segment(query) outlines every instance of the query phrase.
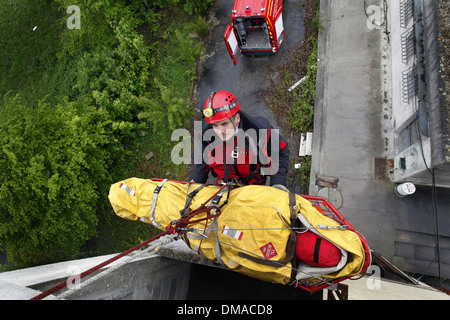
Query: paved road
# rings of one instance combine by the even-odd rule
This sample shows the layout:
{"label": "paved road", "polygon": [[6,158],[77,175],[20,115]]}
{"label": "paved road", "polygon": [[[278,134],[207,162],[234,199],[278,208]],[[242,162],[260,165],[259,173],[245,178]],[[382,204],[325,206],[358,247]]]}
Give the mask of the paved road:
{"label": "paved road", "polygon": [[227,90],[236,95],[241,104],[242,110],[250,114],[255,114],[266,117],[274,127],[278,127],[276,120],[263,100],[259,97],[259,93],[270,84],[268,77],[268,69],[278,65],[288,59],[291,52],[299,46],[304,37],[304,28],[303,24],[304,12],[298,0],[284,0],[283,17],[286,38],[280,50],[275,54],[269,56],[257,57],[241,56],[236,66],[234,66],[226,48],[223,37],[226,27],[231,21],[232,0],[220,0],[212,10],[212,15],[218,20],[212,31],[212,37],[207,49],[206,55],[212,55],[201,65],[202,71],[195,96],[198,100],[198,108],[203,109],[204,102],[212,91]]}

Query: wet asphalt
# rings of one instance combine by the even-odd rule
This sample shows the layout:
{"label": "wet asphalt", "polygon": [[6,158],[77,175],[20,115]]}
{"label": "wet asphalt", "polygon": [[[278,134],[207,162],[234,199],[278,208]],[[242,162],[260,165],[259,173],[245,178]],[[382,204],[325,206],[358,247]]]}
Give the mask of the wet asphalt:
{"label": "wet asphalt", "polygon": [[304,38],[304,29],[303,22],[305,14],[301,5],[303,1],[299,0],[284,0],[283,5],[283,19],[285,31],[285,39],[279,51],[274,54],[266,56],[241,56],[235,67],[226,48],[223,36],[227,26],[231,21],[231,13],[234,0],[220,0],[211,11],[211,16],[215,22],[205,55],[207,59],[199,66],[200,76],[194,97],[198,100],[197,107],[202,110],[206,99],[212,91],[226,90],[232,93],[237,97],[243,111],[250,115],[265,116],[274,127],[279,127],[276,119],[260,95],[270,84],[270,78],[280,65],[288,60],[292,52],[299,47]]}

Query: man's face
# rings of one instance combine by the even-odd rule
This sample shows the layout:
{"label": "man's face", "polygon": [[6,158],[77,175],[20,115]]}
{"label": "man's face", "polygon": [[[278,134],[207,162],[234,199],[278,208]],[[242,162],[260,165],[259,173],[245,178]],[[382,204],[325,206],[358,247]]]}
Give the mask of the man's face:
{"label": "man's face", "polygon": [[[217,123],[213,123],[212,126],[213,129],[219,138],[223,141],[227,141],[233,137],[235,132],[235,129],[232,122],[231,122],[230,118],[229,118]],[[237,114],[234,116],[234,120],[237,127],[239,126],[240,118],[240,116],[241,115]]]}

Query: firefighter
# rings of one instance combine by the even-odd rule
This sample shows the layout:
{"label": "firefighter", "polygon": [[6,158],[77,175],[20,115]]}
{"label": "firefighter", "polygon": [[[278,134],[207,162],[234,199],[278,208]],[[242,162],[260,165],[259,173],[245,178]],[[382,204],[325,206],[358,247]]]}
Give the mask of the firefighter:
{"label": "firefighter", "polygon": [[202,132],[197,133],[196,138],[201,134],[203,155],[201,164],[196,164],[193,180],[198,183],[206,183],[209,173],[216,178],[218,183],[234,182],[241,185],[258,184],[266,184],[280,189],[289,192],[286,186],[286,177],[289,161],[289,150],[286,143],[279,134],[278,130],[274,130],[267,120],[261,117],[250,117],[242,111],[239,103],[232,93],[225,91],[212,92],[205,102],[203,113],[205,122],[203,123]]}

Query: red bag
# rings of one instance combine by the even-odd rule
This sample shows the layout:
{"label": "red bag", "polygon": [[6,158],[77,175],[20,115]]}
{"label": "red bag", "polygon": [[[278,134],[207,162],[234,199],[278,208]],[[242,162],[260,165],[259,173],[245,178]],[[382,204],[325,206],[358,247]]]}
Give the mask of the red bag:
{"label": "red bag", "polygon": [[321,237],[310,231],[308,231],[301,233],[297,233],[296,238],[297,238],[296,247],[296,255],[299,260],[305,263],[314,267],[324,268],[336,266],[339,262],[341,258],[341,252],[337,247],[327,240]]}

